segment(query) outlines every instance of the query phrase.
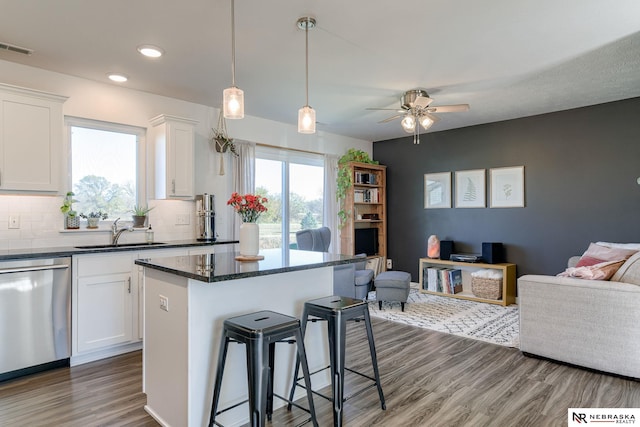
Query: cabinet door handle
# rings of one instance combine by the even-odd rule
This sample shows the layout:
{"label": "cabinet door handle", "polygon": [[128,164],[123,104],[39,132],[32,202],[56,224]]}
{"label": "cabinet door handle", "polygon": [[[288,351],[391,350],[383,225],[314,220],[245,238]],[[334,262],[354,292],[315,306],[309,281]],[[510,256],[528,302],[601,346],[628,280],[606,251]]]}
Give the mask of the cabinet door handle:
{"label": "cabinet door handle", "polygon": [[128,280],[128,293],[131,294],[131,277],[129,277]]}
{"label": "cabinet door handle", "polygon": [[172,194],[175,194],[176,190],[175,179],[172,179]]}

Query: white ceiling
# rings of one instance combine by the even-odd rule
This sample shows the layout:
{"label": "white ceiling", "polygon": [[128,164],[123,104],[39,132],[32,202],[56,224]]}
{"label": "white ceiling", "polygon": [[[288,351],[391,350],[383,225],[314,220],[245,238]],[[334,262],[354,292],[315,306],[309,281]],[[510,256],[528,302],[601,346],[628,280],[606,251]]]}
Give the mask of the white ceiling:
{"label": "white ceiling", "polygon": [[[426,89],[436,105],[470,103],[469,112],[442,114],[431,132],[567,109],[640,96],[640,0],[494,0],[488,1],[466,0],[236,0],[236,83],[245,93],[245,114],[292,124],[297,122],[297,110],[305,104],[305,36],[295,25],[300,16],[315,16],[318,26],[309,32],[309,104],[317,110],[318,130],[374,141],[406,136],[398,121],[377,124],[394,112],[366,111],[366,107],[398,108],[402,92],[416,88]],[[219,108],[223,89],[231,85],[231,49],[230,0],[56,0],[0,0],[0,41],[35,50],[31,57],[0,50],[0,59],[20,63],[107,83],[106,73],[114,70],[131,77],[124,86]],[[165,56],[154,61],[137,54],[137,45],[154,44],[165,48]]]}

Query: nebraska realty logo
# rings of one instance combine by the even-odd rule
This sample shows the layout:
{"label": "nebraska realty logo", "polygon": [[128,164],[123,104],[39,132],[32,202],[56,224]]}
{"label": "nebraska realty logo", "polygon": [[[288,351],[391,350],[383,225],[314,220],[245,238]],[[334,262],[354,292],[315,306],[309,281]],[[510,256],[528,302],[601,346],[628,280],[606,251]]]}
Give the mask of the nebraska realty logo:
{"label": "nebraska realty logo", "polygon": [[568,427],[577,426],[583,426],[586,424],[597,423],[597,425],[608,424],[636,424],[636,420],[640,419],[640,408],[568,408]]}

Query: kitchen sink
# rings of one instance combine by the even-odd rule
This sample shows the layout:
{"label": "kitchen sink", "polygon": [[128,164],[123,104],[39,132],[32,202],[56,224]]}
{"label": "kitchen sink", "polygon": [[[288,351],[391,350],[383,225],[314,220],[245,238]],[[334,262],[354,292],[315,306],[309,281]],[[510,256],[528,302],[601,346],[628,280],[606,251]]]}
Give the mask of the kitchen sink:
{"label": "kitchen sink", "polygon": [[142,247],[146,247],[158,245],[163,245],[166,243],[158,242],[151,243],[134,243],[126,244],[128,243],[118,244],[113,244],[91,245],[75,246],[75,248],[80,249],[98,249],[119,248]]}

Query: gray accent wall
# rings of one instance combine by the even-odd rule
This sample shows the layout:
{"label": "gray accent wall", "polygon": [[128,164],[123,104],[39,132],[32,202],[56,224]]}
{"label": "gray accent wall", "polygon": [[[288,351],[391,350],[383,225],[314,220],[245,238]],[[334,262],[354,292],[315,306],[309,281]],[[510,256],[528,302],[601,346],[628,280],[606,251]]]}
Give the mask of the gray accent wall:
{"label": "gray accent wall", "polygon": [[[455,252],[481,253],[482,242],[503,242],[506,254],[506,261],[517,264],[517,274],[556,274],[563,271],[570,256],[583,254],[590,242],[602,241],[619,242],[640,242],[640,186],[636,181],[640,175],[640,97],[627,100],[513,120],[421,135],[421,144],[413,145],[412,136],[373,143],[373,158],[387,167],[388,257],[393,259],[393,269],[410,272],[414,281],[418,281],[418,258],[426,256],[427,236],[435,234],[442,240],[454,240]],[[525,208],[489,208],[489,168],[524,166],[525,180]],[[455,208],[455,171],[486,169],[487,185],[487,208]],[[452,172],[452,209],[424,209],[424,173]],[[385,126],[401,126],[397,121]]]}

